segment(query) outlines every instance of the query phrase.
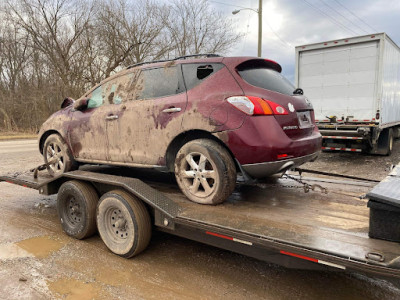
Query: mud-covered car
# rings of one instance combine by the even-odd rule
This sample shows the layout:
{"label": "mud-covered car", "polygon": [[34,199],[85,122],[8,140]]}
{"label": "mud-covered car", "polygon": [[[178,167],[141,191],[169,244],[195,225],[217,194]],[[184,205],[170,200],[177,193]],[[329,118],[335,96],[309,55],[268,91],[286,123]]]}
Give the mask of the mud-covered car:
{"label": "mud-covered car", "polygon": [[234,191],[238,171],[248,178],[263,178],[314,159],[318,156],[321,145],[321,136],[315,125],[312,105],[302,93],[280,74],[281,66],[274,61],[251,57],[206,57],[198,58],[184,57],[168,61],[139,64],[128,68],[106,79],[91,89],[76,101],[65,99],[61,110],[53,114],[42,126],[39,136],[39,146],[50,174],[55,176],[77,168],[81,163],[118,165],[136,167],[160,167],[175,173],[177,182],[182,191],[190,200],[204,204],[217,204],[222,202]]}

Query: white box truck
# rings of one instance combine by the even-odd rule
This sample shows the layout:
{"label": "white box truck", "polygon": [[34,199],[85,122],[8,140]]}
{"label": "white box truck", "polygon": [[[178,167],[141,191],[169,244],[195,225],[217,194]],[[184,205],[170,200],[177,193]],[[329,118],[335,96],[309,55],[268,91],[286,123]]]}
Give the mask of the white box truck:
{"label": "white box truck", "polygon": [[362,151],[384,155],[390,155],[393,145],[393,139],[400,136],[400,48],[384,33],[355,37],[299,46],[296,47],[296,60],[295,79],[297,87],[302,88],[314,107],[316,123],[323,137],[323,150]]}

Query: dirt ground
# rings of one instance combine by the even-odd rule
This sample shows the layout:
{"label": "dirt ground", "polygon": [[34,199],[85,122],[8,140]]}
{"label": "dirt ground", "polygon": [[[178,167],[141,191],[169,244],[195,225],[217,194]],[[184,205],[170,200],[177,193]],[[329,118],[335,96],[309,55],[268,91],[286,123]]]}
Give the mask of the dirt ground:
{"label": "dirt ground", "polygon": [[[0,183],[0,299],[183,299],[245,299],[400,299],[400,286],[398,281],[389,282],[385,280],[372,278],[357,274],[295,270],[285,268],[191,241],[162,233],[154,233],[151,243],[145,252],[133,259],[123,259],[109,252],[97,235],[91,238],[81,241],[74,240],[63,233],[56,213],[56,196],[43,196],[32,190],[6,183]],[[400,141],[396,141],[393,155],[389,157],[371,156],[354,153],[322,153],[317,161],[303,166],[305,168],[338,173],[381,180],[385,177],[391,165],[400,163]],[[36,166],[42,162],[34,140],[0,142],[0,173],[24,171]]]}
{"label": "dirt ground", "polygon": [[348,175],[364,178],[380,180],[384,179],[390,170],[392,165],[396,165],[400,163],[400,139],[397,139],[394,144],[392,154],[389,156],[370,155],[362,153],[342,152],[323,152],[315,162],[308,163],[301,166],[302,168]]}

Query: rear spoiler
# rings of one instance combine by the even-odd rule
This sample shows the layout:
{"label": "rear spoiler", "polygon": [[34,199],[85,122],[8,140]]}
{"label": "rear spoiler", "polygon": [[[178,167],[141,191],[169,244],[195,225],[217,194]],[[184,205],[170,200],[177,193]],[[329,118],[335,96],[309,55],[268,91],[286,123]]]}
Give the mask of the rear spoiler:
{"label": "rear spoiler", "polygon": [[280,73],[281,73],[282,69],[281,65],[276,62],[272,60],[266,59],[250,59],[239,64],[236,68],[239,71],[247,69],[258,68],[267,68],[272,69]]}

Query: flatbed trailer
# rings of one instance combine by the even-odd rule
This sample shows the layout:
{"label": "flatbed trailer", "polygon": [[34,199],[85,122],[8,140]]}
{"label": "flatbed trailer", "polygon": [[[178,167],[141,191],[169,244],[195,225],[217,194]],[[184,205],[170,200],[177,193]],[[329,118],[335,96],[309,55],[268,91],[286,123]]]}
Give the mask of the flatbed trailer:
{"label": "flatbed trailer", "polygon": [[16,174],[0,176],[0,180],[38,190],[40,194],[49,195],[56,194],[62,185],[71,181],[87,183],[94,187],[99,196],[113,190],[123,190],[143,202],[150,216],[152,228],[171,234],[235,252],[268,262],[291,268],[355,272],[364,273],[380,277],[400,278],[400,243],[368,238],[369,219],[369,210],[364,195],[374,184],[366,181],[325,179],[321,182],[318,178],[310,179],[310,183],[315,182],[322,184],[330,190],[327,194],[316,192],[303,193],[302,185],[287,179],[279,179],[272,183],[254,184],[238,184],[236,190],[224,204],[213,206],[202,205],[190,202],[180,191],[170,175],[112,167],[94,166],[66,173],[56,178],[41,174],[35,178],[32,173]]}

